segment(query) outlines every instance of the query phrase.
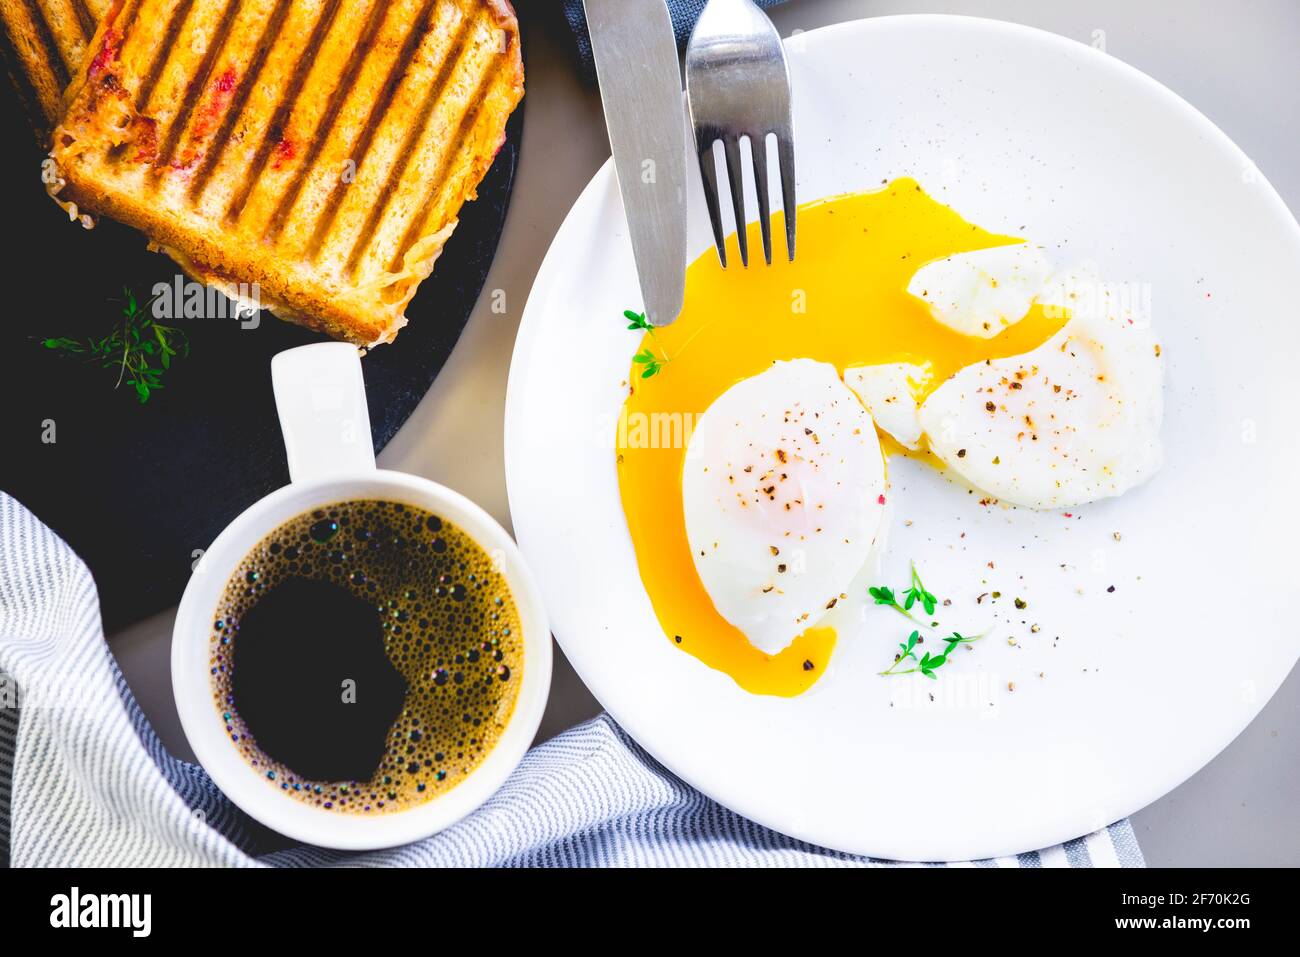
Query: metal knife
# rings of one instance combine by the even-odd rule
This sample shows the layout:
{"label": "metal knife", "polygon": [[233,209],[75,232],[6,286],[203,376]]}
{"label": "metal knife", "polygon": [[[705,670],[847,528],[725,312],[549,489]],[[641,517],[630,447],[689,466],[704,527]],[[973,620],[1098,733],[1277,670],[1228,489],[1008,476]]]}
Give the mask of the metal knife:
{"label": "metal knife", "polygon": [[673,29],[664,0],[584,0],[584,4],[607,127],[648,321],[657,327],[672,323],[680,313],[684,299],[687,218],[686,197],[686,168],[687,146],[678,57]]}

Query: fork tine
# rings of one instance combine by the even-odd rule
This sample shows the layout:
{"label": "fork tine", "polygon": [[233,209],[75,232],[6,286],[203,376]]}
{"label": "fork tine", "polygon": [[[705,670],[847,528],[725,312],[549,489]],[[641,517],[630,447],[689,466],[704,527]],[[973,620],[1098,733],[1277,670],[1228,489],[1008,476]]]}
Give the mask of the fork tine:
{"label": "fork tine", "polygon": [[767,265],[771,265],[772,255],[767,167],[767,147],[765,134],[749,136],[753,167],[764,256]]}
{"label": "fork tine", "polygon": [[698,147],[698,158],[708,211],[717,250],[723,269],[727,266],[725,239],[721,217],[716,169],[716,161],[713,148],[713,142],[711,138],[706,144]]}
{"label": "fork tine", "polygon": [[792,263],[795,254],[796,216],[795,193],[795,174],[793,137],[788,125],[786,131],[776,133],[777,141],[779,169],[782,186],[783,204],[788,257]]}
{"label": "fork tine", "polygon": [[742,264],[747,268],[748,258],[745,201],[743,189],[743,170],[741,159],[739,137],[734,136],[723,139],[723,143],[735,219],[737,238]]}

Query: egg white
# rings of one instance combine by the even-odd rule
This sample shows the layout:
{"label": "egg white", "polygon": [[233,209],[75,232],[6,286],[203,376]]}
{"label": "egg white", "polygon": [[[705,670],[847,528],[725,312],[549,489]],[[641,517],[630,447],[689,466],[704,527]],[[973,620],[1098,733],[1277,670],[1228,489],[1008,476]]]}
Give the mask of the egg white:
{"label": "egg white", "polygon": [[1067,310],[1071,317],[1056,335],[1041,346],[1020,356],[990,360],[964,368],[932,393],[920,408],[920,420],[934,454],[973,485],[1002,501],[1038,509],[1069,507],[1120,494],[1149,478],[1162,464],[1159,432],[1163,408],[1163,371],[1159,347],[1147,317],[1135,314],[1087,269],[1055,276],[1038,297],[1045,308]]}
{"label": "egg white", "polygon": [[683,466],[682,489],[686,531],[697,573],[718,612],[760,650],[774,655],[841,601],[867,557],[883,516],[885,481],[883,457],[870,415],[829,364],[799,359],[774,363],[770,369],[737,383],[716,399],[695,424]]}
{"label": "egg white", "polygon": [[908,449],[917,450],[920,446],[922,433],[916,391],[921,388],[929,373],[923,368],[913,363],[896,362],[847,368],[844,373],[844,382],[860,399],[878,427]]}
{"label": "egg white", "polygon": [[1041,249],[1026,242],[957,254],[928,263],[916,271],[908,285],[908,292],[926,302],[936,320],[964,335],[989,339],[1024,318],[1051,271],[1051,265]]}

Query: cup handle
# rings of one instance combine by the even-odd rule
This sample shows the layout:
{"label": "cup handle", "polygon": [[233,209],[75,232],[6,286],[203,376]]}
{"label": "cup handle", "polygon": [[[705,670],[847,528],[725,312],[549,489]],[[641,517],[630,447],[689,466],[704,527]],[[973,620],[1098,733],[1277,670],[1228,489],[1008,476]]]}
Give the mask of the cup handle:
{"label": "cup handle", "polygon": [[271,364],[273,390],[285,445],[291,481],[297,483],[375,470],[375,462],[363,376],[357,347],[346,343],[319,343],[290,349],[273,356]]}

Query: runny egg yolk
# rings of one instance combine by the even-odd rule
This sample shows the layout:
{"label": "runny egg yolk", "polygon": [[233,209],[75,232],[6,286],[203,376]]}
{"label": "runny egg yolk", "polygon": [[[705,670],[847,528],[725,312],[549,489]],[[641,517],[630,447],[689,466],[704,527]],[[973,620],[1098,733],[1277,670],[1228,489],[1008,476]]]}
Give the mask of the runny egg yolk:
{"label": "runny egg yolk", "polygon": [[[734,236],[728,238],[730,269],[723,270],[712,248],[688,267],[684,310],[675,323],[645,336],[638,349],[667,360],[654,375],[644,378],[645,363],[632,363],[629,393],[618,422],[617,449],[621,499],[644,586],[668,640],[753,693],[793,697],[810,687],[826,669],[837,637],[833,627],[813,626],[777,655],[763,654],[717,612],[696,571],[687,540],[681,490],[683,463],[692,423],[731,385],[766,370],[774,361],[807,358],[831,363],[839,369],[902,360],[926,367],[930,372],[919,399],[963,367],[979,361],[1027,352],[1049,339],[1065,321],[1033,307],[1027,317],[992,339],[963,336],[932,318],[925,303],[906,292],[913,273],[924,264],[946,256],[1021,241],[985,231],[929,197],[913,179],[897,179],[878,191],[822,199],[799,208],[797,258],[788,263],[779,237],[785,235],[780,213],[773,217],[774,254],[772,266],[763,265],[758,223],[748,226],[749,248],[757,261],[742,269]],[[901,453],[900,446],[881,437],[887,456]]]}

